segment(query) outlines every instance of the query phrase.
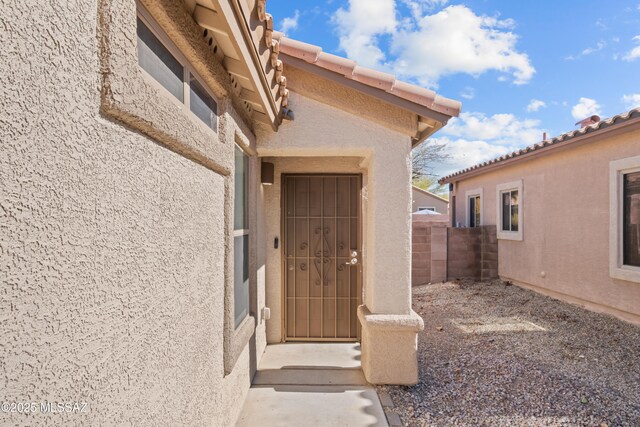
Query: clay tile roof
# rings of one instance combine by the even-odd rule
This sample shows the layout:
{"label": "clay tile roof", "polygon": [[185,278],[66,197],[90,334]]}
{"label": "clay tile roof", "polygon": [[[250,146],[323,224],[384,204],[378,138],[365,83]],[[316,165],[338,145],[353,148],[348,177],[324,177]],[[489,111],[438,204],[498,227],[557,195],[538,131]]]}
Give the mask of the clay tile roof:
{"label": "clay tile roof", "polygon": [[531,154],[542,149],[546,152],[550,150],[564,146],[573,139],[582,136],[596,135],[602,133],[605,129],[631,122],[636,123],[640,123],[640,108],[636,108],[629,111],[581,128],[560,135],[540,142],[488,161],[469,167],[446,176],[437,181],[441,184],[454,181],[454,178],[459,178],[471,172],[474,172],[482,168],[498,164],[501,162],[519,157],[527,154]]}
{"label": "clay tile roof", "polygon": [[384,91],[395,96],[449,116],[456,116],[460,114],[461,102],[436,95],[433,91],[397,80],[393,75],[357,65],[355,61],[322,52],[321,47],[302,42],[286,37],[283,33],[274,31],[272,37],[280,42],[280,52],[295,58],[300,59],[317,66],[340,74],[347,78]]}

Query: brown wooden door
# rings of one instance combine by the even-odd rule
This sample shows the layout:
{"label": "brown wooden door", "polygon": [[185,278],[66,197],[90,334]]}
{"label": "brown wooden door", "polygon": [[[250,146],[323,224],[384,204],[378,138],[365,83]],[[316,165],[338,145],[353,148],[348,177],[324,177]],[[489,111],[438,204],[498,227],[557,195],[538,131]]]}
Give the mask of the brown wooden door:
{"label": "brown wooden door", "polygon": [[361,179],[360,175],[285,175],[283,181],[284,210],[283,225],[284,256],[285,340],[332,341],[354,341],[359,338],[360,328],[356,312],[361,300],[362,285],[361,272],[361,211],[360,207]]}

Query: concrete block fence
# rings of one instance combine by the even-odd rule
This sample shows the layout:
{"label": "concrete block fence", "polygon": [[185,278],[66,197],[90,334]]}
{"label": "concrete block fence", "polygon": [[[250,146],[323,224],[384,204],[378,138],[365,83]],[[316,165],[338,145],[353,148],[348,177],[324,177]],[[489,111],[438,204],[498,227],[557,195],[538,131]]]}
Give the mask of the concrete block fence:
{"label": "concrete block fence", "polygon": [[412,229],[412,286],[466,278],[478,280],[490,280],[498,277],[498,247],[496,231],[496,226],[484,226],[473,228],[452,228],[441,222],[414,221]]}

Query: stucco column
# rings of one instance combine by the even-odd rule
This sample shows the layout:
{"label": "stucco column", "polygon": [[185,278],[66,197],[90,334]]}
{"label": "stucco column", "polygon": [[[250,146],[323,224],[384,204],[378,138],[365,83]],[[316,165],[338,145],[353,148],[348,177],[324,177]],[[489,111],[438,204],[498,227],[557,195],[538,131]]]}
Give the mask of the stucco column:
{"label": "stucco column", "polygon": [[377,384],[415,384],[418,379],[417,354],[417,334],[423,327],[423,321],[411,308],[411,239],[410,144],[408,138],[405,145],[393,140],[399,146],[394,151],[386,150],[383,155],[374,153],[369,162],[368,180],[365,194],[366,212],[364,261],[365,265],[365,290],[364,305],[358,308],[358,316],[362,325],[362,367],[367,381]]}

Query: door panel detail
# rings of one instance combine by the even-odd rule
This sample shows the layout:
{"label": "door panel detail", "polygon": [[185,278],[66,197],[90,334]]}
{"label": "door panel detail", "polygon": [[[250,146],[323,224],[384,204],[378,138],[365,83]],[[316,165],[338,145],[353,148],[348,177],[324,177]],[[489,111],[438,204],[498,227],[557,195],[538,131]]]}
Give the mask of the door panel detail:
{"label": "door panel detail", "polygon": [[360,328],[356,314],[357,306],[361,303],[362,283],[360,212],[361,177],[357,175],[284,175],[283,180],[283,230],[285,317],[285,340],[334,341],[354,341],[359,338]]}

